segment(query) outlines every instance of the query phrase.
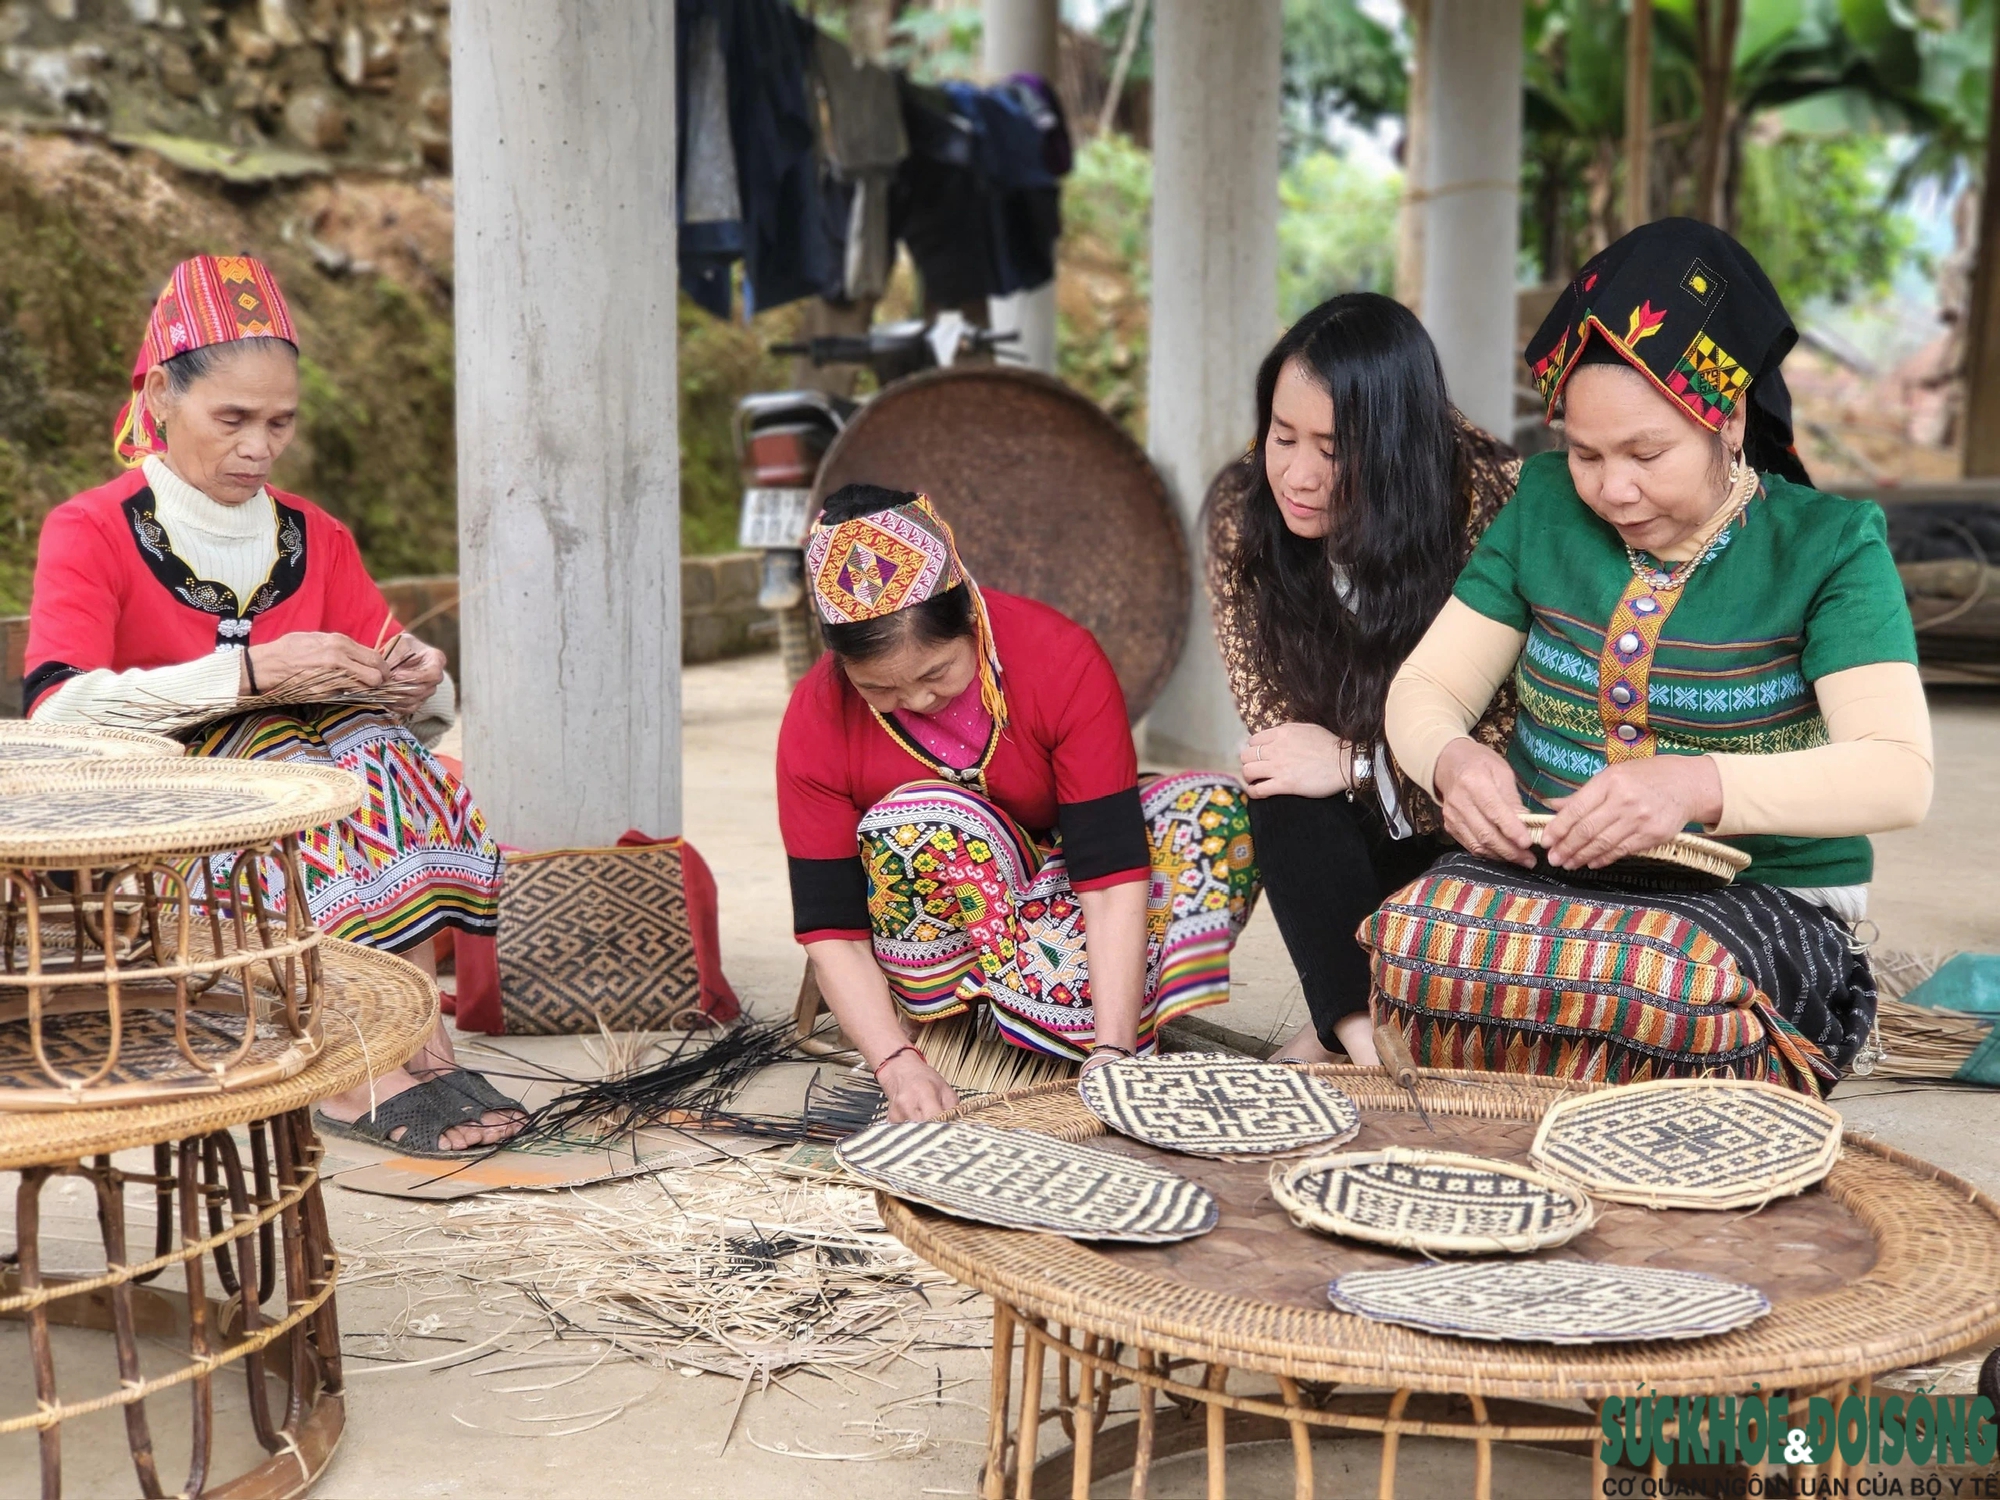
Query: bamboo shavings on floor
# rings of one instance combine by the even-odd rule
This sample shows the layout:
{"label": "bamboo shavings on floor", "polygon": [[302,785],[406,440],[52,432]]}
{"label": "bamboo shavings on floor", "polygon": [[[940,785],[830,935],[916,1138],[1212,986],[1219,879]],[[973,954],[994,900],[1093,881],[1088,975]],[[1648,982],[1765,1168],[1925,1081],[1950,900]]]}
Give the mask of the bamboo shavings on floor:
{"label": "bamboo shavings on floor", "polygon": [[482,1196],[460,1202],[440,1219],[393,1232],[350,1254],[342,1286],[390,1283],[418,1287],[455,1279],[472,1295],[463,1331],[479,1339],[483,1325],[511,1328],[497,1343],[504,1352],[548,1351],[549,1341],[597,1341],[612,1359],[698,1370],[760,1383],[794,1370],[866,1369],[919,1349],[986,1347],[991,1335],[984,1301],[919,1260],[883,1231],[870,1192],[781,1174],[767,1156],[662,1173],[587,1194]]}
{"label": "bamboo shavings on floor", "polygon": [[1909,1003],[1904,996],[1935,974],[1948,954],[1923,955],[1886,949],[1870,956],[1879,991],[1877,1026],[1882,1055],[1869,1075],[1876,1078],[1951,1080],[1991,1032],[1992,1020],[1955,1011],[1930,1008]]}

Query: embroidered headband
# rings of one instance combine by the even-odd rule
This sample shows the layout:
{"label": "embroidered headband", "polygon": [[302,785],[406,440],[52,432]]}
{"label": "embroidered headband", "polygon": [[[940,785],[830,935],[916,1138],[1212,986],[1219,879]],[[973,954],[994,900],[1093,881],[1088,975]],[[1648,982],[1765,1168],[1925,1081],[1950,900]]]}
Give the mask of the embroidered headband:
{"label": "embroidered headband", "polygon": [[1721,229],[1692,219],[1671,217],[1639,226],[1590,259],[1562,293],[1523,353],[1550,418],[1570,374],[1605,350],[1643,375],[1690,418],[1712,431],[1719,430],[1744,400],[1750,403],[1746,449],[1753,464],[1804,482],[1804,470],[1792,450],[1790,396],[1778,368],[1798,338],[1781,298],[1752,255]]}
{"label": "embroidered headband", "polygon": [[184,261],[173,270],[149,317],[131,380],[132,395],[120,410],[114,434],[114,450],[126,468],[137,467],[148,455],[165,451],[165,439],[141,395],[148,372],[173,357],[204,347],[251,338],[277,338],[298,347],[298,338],[289,310],[274,277],[262,262],[247,256],[203,256]]}
{"label": "embroidered headband", "polygon": [[818,618],[829,624],[846,624],[882,618],[963,585],[970,592],[978,655],[982,704],[1000,726],[1007,722],[1000,667],[983,595],[958,554],[953,533],[926,495],[914,501],[828,525],[816,520],[806,541],[805,560]]}

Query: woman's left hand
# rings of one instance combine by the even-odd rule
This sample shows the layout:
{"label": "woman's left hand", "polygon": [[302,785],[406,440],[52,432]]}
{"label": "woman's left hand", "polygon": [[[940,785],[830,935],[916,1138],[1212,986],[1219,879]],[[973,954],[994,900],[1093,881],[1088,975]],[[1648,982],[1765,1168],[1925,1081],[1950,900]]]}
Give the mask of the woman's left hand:
{"label": "woman's left hand", "polygon": [[385,654],[389,664],[389,678],[383,689],[383,697],[395,711],[404,715],[414,714],[433,694],[445,675],[446,654],[405,633],[398,637]]}
{"label": "woman's left hand", "polygon": [[1351,787],[1353,747],[1322,726],[1300,723],[1285,723],[1251,736],[1240,752],[1242,771],[1249,795],[1255,798],[1286,795],[1325,799]]}
{"label": "woman's left hand", "polygon": [[1713,760],[1706,756],[1658,755],[1608,766],[1572,795],[1549,804],[1558,809],[1543,838],[1552,865],[1562,868],[1604,868],[1619,859],[1669,841],[1690,823],[1709,825],[1719,821],[1722,811],[1721,781]]}

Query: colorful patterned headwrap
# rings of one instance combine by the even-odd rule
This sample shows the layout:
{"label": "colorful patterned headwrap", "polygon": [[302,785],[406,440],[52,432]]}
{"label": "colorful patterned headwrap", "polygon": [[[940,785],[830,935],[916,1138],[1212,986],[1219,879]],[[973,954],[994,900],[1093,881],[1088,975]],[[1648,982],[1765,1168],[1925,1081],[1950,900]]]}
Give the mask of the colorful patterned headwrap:
{"label": "colorful patterned headwrap", "polygon": [[999,664],[988,613],[977,585],[960,558],[951,529],[925,495],[913,501],[828,525],[816,520],[806,542],[805,560],[818,616],[831,625],[878,619],[962,586],[970,591],[978,654],[982,705],[1002,727],[1007,720]]}
{"label": "colorful patterned headwrap", "polygon": [[174,269],[150,316],[132,376],[132,396],[119,411],[113,445],[123,465],[136,468],[148,455],[165,451],[165,440],[140,394],[149,370],[180,354],[222,343],[261,337],[279,338],[297,347],[298,339],[289,310],[274,277],[262,262],[247,256],[221,257],[204,255],[185,261]]}
{"label": "colorful patterned headwrap", "polygon": [[1747,395],[1746,455],[1754,466],[1809,484],[1793,446],[1790,399],[1778,367],[1797,341],[1798,334],[1770,280],[1747,250],[1719,228],[1688,218],[1668,218],[1641,225],[1589,260],[1558,299],[1523,354],[1551,419],[1567,378],[1578,365],[1614,355],[1645,375],[1695,421],[1717,431]]}

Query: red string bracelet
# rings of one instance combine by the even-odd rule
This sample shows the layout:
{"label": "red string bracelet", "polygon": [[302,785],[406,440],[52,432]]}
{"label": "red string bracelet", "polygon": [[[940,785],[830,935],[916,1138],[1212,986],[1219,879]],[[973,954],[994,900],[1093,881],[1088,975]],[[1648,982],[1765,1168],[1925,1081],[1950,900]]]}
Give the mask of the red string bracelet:
{"label": "red string bracelet", "polygon": [[906,1052],[914,1053],[928,1065],[928,1059],[919,1047],[913,1043],[906,1043],[885,1057],[870,1070],[878,1081],[883,1068],[896,1058]]}

